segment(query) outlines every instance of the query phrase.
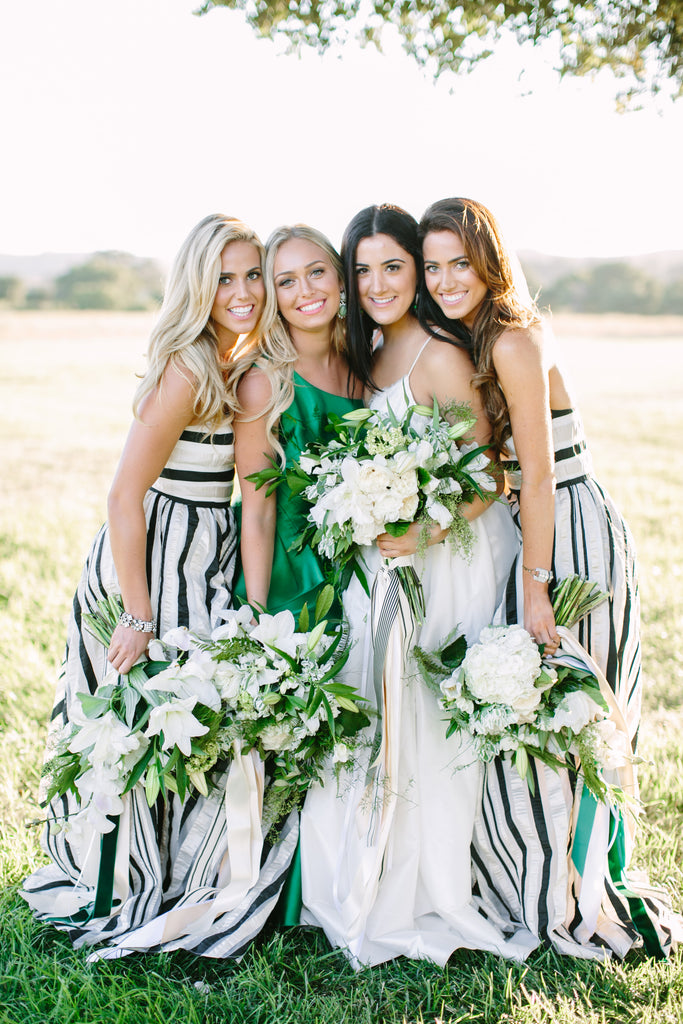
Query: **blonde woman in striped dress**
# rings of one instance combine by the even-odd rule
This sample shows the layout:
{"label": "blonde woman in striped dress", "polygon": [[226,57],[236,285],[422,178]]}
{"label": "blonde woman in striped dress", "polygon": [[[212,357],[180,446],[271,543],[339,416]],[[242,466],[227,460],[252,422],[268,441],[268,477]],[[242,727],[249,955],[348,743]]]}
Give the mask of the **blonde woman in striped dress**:
{"label": "blonde woman in striped dress", "polygon": [[[255,234],[240,221],[221,215],[209,215],[193,229],[177,255],[148,352],[149,366],[135,397],[133,422],[108,498],[108,519],[92,545],[75,598],[68,628],[66,654],[49,732],[53,738],[68,724],[79,693],[93,692],[111,668],[127,673],[154,638],[179,625],[206,636],[223,621],[221,614],[231,603],[238,533],[230,503],[234,472],[232,410],[226,404],[226,382],[238,338],[255,345],[265,299],[262,271],[263,246]],[[225,779],[227,768],[218,763],[207,798],[192,790],[183,803],[172,793],[149,808],[140,785],[125,796],[116,839],[112,895],[102,898],[100,838],[61,827],[77,806],[70,795],[54,799],[48,809],[44,847],[52,862],[25,880],[23,894],[37,916],[68,932],[75,946],[105,943],[92,957],[111,958],[139,949],[188,949],[205,956],[234,956],[257,933],[274,905],[296,843],[296,835],[267,852],[260,880],[236,914],[225,914],[200,931],[183,921],[183,915],[165,916],[169,907],[189,909],[210,902],[229,875],[226,832]],[[125,611],[107,650],[83,626],[83,617],[109,594],[120,594]]]}

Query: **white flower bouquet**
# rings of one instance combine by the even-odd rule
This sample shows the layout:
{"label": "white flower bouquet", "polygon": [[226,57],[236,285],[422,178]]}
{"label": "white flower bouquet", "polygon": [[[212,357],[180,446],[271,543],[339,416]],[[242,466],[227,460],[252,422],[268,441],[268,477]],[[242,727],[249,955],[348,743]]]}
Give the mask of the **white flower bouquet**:
{"label": "white flower bouquet", "polygon": [[[437,654],[415,648],[415,658],[423,678],[438,695],[440,704],[448,716],[447,736],[459,730],[471,735],[475,757],[487,763],[500,754],[510,754],[521,777],[526,779],[533,793],[534,785],[529,757],[535,757],[553,768],[566,767],[574,770],[577,757],[586,786],[598,800],[604,800],[610,788],[603,778],[603,770],[623,764],[632,751],[618,748],[613,723],[608,721],[609,707],[601,693],[597,678],[574,660],[544,659],[540,648],[521,625],[487,626],[480,633],[479,642],[468,648],[464,636],[451,635]],[[606,597],[592,584],[577,577],[568,577],[557,586],[554,603],[557,625],[571,625]]]}
{"label": "white flower bouquet", "polygon": [[[308,632],[308,609],[303,610],[297,633],[293,615],[286,611],[274,616],[262,614],[254,626],[250,607],[224,613],[227,621],[209,638],[198,638],[182,627],[149,644],[154,660],[136,665],[126,677],[112,672],[92,694],[79,694],[79,704],[71,710],[70,723],[45,771],[49,777],[46,802],[71,790],[78,798],[79,812],[69,817],[68,828],[87,828],[104,833],[112,830],[123,807],[121,798],[136,785],[143,785],[149,806],[172,790],[183,799],[190,786],[207,795],[211,774],[220,760],[227,767],[237,740],[243,753],[255,748],[266,764],[272,791],[267,806],[271,824],[299,802],[329,756],[340,764],[349,758],[359,732],[370,721],[358,705],[353,687],[333,681],[349,654],[341,649],[342,630],[327,633],[326,615],[333,601],[332,587],[326,587],[317,600],[314,628]],[[120,613],[120,598],[111,598],[89,625],[106,645]],[[175,661],[162,661],[171,646],[181,651]]]}
{"label": "white flower bouquet", "polygon": [[[462,513],[463,505],[497,490],[486,448],[473,445],[459,446],[458,441],[471,432],[476,420],[469,405],[452,403],[442,409],[435,401],[432,408],[412,405],[400,420],[389,407],[386,413],[370,409],[358,409],[328,421],[332,440],[314,442],[303,451],[297,463],[285,473],[290,490],[308,505],[306,526],[294,544],[295,551],[310,544],[322,557],[334,564],[339,580],[347,564],[359,576],[367,591],[360,550],[384,532],[401,537],[415,520],[425,525],[421,543],[426,546],[429,526],[435,524],[448,531],[452,542],[466,552],[470,550],[473,539],[472,529]],[[277,486],[283,475],[276,465],[250,477],[257,485]],[[398,570],[406,585],[405,566]]]}

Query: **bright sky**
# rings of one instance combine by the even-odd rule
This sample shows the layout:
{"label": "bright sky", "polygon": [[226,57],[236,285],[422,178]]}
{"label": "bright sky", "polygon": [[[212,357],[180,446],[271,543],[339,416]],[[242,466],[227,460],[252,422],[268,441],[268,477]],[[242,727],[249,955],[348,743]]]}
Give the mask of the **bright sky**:
{"label": "bright sky", "polygon": [[0,93],[3,97],[0,205],[0,254],[119,249],[168,261],[190,228],[208,212],[220,211],[242,217],[264,237],[278,224],[304,220],[323,230],[338,245],[346,222],[364,205],[390,200],[419,216],[431,201],[455,194],[481,199],[500,217],[512,246],[555,254],[609,256],[682,248],[683,190],[680,185],[683,150],[683,100],[620,116],[615,111],[611,78],[558,82],[547,54],[509,44],[473,75],[432,81],[394,45],[388,57],[350,45],[339,55],[289,57],[268,40],[257,41],[239,13],[219,9],[202,18],[193,16],[194,0],[35,0],[3,4],[0,13]]}

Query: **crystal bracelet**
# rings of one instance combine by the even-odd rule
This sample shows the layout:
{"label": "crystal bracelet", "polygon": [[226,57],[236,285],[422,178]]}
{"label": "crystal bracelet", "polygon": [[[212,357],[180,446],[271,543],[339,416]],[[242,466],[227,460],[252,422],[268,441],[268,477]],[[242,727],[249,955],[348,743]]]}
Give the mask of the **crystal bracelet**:
{"label": "crystal bracelet", "polygon": [[155,619],[147,621],[133,617],[130,613],[123,611],[120,616],[118,624],[131,628],[135,631],[140,632],[147,632],[156,634],[157,627],[157,623]]}

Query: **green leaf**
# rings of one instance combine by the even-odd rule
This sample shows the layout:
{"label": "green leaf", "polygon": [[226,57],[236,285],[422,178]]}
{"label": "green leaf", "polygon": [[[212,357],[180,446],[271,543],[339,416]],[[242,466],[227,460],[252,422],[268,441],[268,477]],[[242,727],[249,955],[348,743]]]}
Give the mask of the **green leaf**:
{"label": "green leaf", "polygon": [[357,705],[351,700],[342,696],[337,697],[337,702],[339,706],[348,711],[355,712],[361,711],[360,710]]}
{"label": "green leaf", "polygon": [[181,801],[184,801],[188,785],[188,777],[184,758],[180,757],[177,764],[175,776],[177,789],[176,790]]}
{"label": "green leaf", "polygon": [[142,756],[133,769],[129,777],[123,792],[127,793],[140,781],[155,751],[154,743],[150,743]]}
{"label": "green leaf", "polygon": [[411,525],[411,522],[401,521],[385,524],[385,530],[391,537],[400,537],[405,535],[408,531]]}
{"label": "green leaf", "polygon": [[105,698],[83,692],[76,694],[81,703],[84,714],[90,719],[95,719],[106,713],[110,706],[110,700]]}
{"label": "green leaf", "polygon": [[467,652],[467,640],[465,635],[461,635],[446,646],[440,655],[441,661],[452,671],[461,665]]}
{"label": "green leaf", "polygon": [[307,632],[309,628],[309,622],[310,618],[307,603],[304,604],[300,612],[298,623],[298,630],[303,633]]}
{"label": "green leaf", "polygon": [[327,614],[332,606],[334,599],[334,588],[327,583],[321,590],[318,595],[315,608],[315,621],[317,625]]}

